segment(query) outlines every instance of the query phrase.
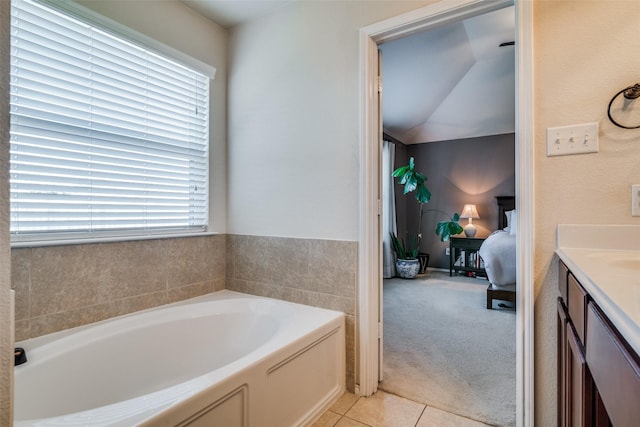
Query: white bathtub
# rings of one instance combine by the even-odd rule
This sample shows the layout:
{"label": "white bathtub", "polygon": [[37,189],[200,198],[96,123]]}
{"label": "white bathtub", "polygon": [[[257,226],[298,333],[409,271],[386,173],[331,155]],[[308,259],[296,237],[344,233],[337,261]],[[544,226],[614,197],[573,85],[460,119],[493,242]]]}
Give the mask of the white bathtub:
{"label": "white bathtub", "polygon": [[247,295],[225,290],[193,299],[17,343],[26,349],[28,362],[15,368],[15,426],[220,426],[227,427],[242,426],[279,427],[309,424],[343,393],[345,386],[345,338],[343,313]]}

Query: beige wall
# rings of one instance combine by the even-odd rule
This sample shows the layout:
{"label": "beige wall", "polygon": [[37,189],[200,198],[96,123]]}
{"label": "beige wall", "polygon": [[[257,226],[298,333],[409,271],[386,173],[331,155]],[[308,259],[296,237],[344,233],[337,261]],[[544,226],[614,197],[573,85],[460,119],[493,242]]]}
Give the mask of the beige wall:
{"label": "beige wall", "polygon": [[294,1],[269,15],[231,29],[229,41],[229,121],[228,233],[354,241],[358,240],[359,156],[359,57],[358,32],[359,28],[420,7],[434,1]]}
{"label": "beige wall", "polygon": [[[535,231],[535,313],[536,425],[555,425],[555,300],[558,294],[555,249],[557,223],[608,223],[639,224],[640,218],[630,217],[630,184],[640,183],[640,130],[619,130],[607,120],[607,103],[616,92],[640,80],[640,39],[637,32],[640,19],[640,1],[551,1],[537,0],[534,4],[535,60],[535,204],[536,214]],[[600,152],[596,154],[546,158],[546,127],[585,123],[599,122]],[[640,105],[636,100],[636,107],[640,112]]]}
{"label": "beige wall", "polygon": [[10,304],[10,262],[9,229],[9,197],[8,170],[7,166],[9,159],[9,107],[8,103],[9,95],[9,61],[5,60],[9,57],[10,2],[0,1],[0,158],[0,425],[7,426],[12,424],[12,408],[11,404],[13,369],[13,353],[12,324]]}

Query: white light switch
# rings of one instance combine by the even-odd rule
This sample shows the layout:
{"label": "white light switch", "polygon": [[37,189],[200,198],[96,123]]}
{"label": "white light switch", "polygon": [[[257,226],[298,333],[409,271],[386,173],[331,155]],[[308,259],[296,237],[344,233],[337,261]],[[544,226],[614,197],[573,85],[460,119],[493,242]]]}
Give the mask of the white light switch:
{"label": "white light switch", "polygon": [[640,216],[640,184],[634,184],[636,185],[632,185],[631,204],[632,202],[632,216]]}
{"label": "white light switch", "polygon": [[598,123],[587,123],[585,124],[547,128],[547,156],[553,156],[568,155],[586,153],[596,153],[599,151],[598,144]]}

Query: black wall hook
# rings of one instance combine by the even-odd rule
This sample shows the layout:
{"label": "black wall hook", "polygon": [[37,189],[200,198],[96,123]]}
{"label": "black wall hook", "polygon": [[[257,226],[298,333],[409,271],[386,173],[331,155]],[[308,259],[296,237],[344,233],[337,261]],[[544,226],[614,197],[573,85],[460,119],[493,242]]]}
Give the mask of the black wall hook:
{"label": "black wall hook", "polygon": [[611,107],[614,101],[619,95],[623,94],[624,98],[630,100],[634,100],[640,97],[640,83],[636,83],[635,85],[627,87],[615,94],[609,103],[607,111],[608,117],[611,122],[615,125],[622,128],[627,129],[636,129],[640,128],[640,125],[634,126],[629,126],[623,125],[617,122],[612,116],[611,111]]}

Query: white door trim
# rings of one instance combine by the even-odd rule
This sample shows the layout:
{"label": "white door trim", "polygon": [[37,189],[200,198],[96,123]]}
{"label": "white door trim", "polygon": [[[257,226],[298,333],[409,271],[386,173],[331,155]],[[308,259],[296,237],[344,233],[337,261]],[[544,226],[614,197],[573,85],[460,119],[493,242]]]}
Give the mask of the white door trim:
{"label": "white door trim", "polygon": [[[378,292],[381,285],[380,242],[378,229],[379,155],[376,69],[377,65],[377,44],[411,34],[432,27],[501,8],[513,4],[513,0],[446,0],[360,29],[360,196],[356,343],[357,347],[358,364],[356,391],[359,395],[368,396],[376,392],[378,384]],[[533,80],[533,24],[532,1],[516,1],[516,145],[515,153],[516,187],[516,207],[521,218],[518,222],[517,297],[516,345],[517,369],[517,426],[534,426],[534,336],[533,287],[534,233]]]}

